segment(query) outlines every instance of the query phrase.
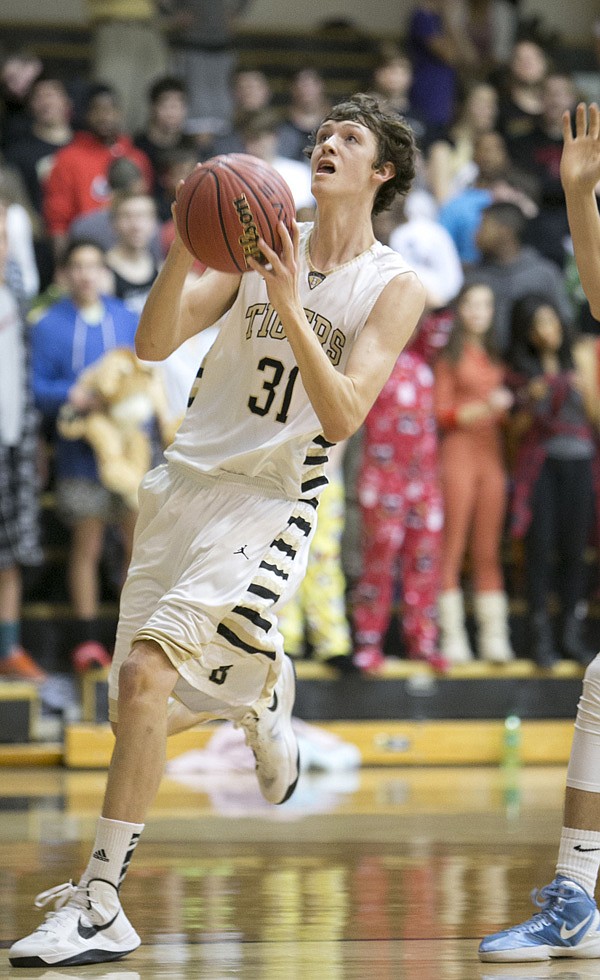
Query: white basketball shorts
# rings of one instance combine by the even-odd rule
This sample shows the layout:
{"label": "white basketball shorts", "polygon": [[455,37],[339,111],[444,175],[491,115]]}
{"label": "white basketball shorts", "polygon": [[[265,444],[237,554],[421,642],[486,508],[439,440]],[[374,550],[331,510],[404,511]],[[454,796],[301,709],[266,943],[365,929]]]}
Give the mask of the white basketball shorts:
{"label": "white basketball shorts", "polygon": [[237,708],[270,696],[279,674],[284,643],[277,627],[275,607],[292,597],[305,573],[310,543],[316,526],[315,503],[268,497],[245,485],[201,477],[168,463],[151,471],[142,481],[132,560],[121,598],[115,653],[109,677],[109,716],[116,723],[119,671],[135,640],[148,639],[156,641],[180,674],[173,695],[193,711],[201,711],[207,696]]}

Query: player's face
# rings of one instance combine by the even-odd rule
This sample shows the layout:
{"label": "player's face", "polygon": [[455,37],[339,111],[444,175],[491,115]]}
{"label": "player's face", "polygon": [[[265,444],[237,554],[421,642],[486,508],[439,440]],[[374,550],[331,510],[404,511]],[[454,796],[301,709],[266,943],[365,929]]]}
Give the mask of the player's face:
{"label": "player's face", "polygon": [[[320,127],[316,134],[315,145],[311,158],[312,184],[313,192],[318,201],[321,194],[343,194],[349,198],[369,191],[374,196],[381,183],[373,166],[378,154],[377,138],[366,126],[359,122],[326,120]],[[387,175],[393,176],[393,170]]]}

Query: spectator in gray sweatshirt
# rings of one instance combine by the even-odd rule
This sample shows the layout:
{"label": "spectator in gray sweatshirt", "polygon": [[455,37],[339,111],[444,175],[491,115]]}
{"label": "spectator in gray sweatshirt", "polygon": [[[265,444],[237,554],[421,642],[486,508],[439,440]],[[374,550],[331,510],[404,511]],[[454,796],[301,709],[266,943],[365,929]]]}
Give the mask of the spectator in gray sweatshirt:
{"label": "spectator in gray sweatshirt", "polygon": [[510,339],[510,319],[514,302],[526,295],[534,292],[545,295],[550,303],[558,309],[563,322],[570,325],[573,319],[573,312],[567,293],[563,274],[555,263],[545,258],[534,248],[522,244],[526,218],[515,203],[495,202],[484,209],[476,240],[482,257],[465,272],[465,285],[471,282],[486,283],[494,291],[496,315],[495,344],[499,353],[506,354]]}

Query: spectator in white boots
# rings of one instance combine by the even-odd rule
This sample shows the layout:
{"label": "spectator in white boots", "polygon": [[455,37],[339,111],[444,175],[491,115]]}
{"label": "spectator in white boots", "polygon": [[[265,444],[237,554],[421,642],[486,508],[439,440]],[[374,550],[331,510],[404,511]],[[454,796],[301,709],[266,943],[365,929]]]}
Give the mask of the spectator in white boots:
{"label": "spectator in white boots", "polygon": [[440,456],[445,519],[441,585],[439,604],[441,654],[452,663],[467,662],[473,657],[466,630],[460,579],[465,553],[471,552],[478,653],[482,660],[497,663],[507,662],[514,656],[509,639],[507,602],[500,559],[500,547],[507,501],[507,481],[503,457],[502,424],[513,398],[503,384],[504,370],[491,345],[494,320],[494,298],[491,288],[483,284],[471,284],[463,289],[457,298],[455,324],[447,345],[435,365],[437,419],[442,434]]}

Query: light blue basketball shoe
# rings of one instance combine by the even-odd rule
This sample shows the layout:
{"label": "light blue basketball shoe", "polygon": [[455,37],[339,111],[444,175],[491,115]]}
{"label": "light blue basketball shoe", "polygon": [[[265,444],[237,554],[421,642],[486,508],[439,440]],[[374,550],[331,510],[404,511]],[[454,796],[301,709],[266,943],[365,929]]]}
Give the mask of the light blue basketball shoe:
{"label": "light blue basketball shoe", "polygon": [[541,909],[532,918],[519,925],[483,938],[479,948],[479,956],[482,961],[503,962],[518,962],[541,961],[554,957],[591,958],[600,957],[600,913],[595,903],[582,886],[559,874],[549,885],[532,892],[533,901]]}

